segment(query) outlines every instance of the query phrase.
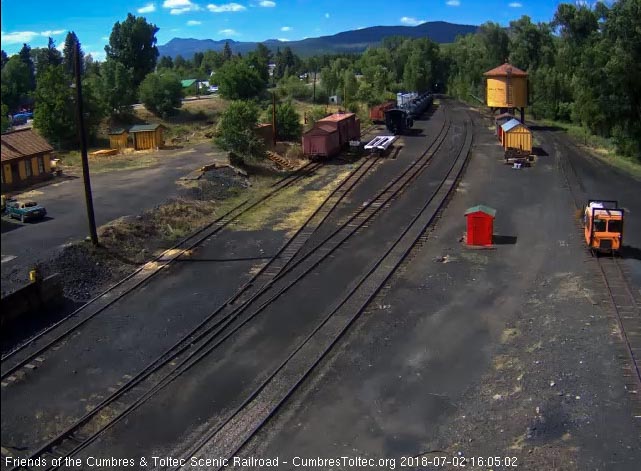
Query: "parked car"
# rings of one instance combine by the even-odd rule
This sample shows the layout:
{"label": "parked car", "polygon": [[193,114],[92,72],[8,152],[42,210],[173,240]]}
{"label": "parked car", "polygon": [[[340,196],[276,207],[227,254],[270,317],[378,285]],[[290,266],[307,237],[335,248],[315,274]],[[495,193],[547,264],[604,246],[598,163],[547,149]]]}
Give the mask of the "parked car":
{"label": "parked car", "polygon": [[23,222],[45,218],[47,213],[46,209],[38,204],[37,202],[31,201],[8,201],[6,204],[6,211],[11,218],[19,219]]}

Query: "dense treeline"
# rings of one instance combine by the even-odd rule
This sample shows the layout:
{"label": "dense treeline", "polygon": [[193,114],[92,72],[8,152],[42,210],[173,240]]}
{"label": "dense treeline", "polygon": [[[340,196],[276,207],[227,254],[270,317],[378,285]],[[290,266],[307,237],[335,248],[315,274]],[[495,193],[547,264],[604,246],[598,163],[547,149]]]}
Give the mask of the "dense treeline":
{"label": "dense treeline", "polygon": [[529,72],[531,105],[530,110],[534,117],[571,122],[581,125],[591,133],[612,139],[619,152],[641,161],[641,23],[641,0],[620,0],[609,7],[602,3],[596,3],[592,8],[583,5],[561,4],[551,22],[534,24],[527,15],[512,23],[505,29],[494,23],[485,23],[477,34],[460,37],[447,50],[446,56],[449,62],[448,87],[450,93],[461,98],[467,98],[471,95],[483,97],[484,83],[482,73],[509,59],[510,63]]}
{"label": "dense treeline", "polygon": [[[262,44],[244,56],[234,53],[229,43],[220,51],[199,52],[190,57],[158,57],[156,42],[157,27],[142,18],[129,14],[125,21],[114,24],[106,49],[107,60],[97,64],[90,55],[82,58],[84,83],[90,130],[105,116],[125,119],[138,99],[150,110],[162,117],[174,114],[181,105],[181,79],[206,80],[219,87],[220,96],[233,100],[255,100],[264,109],[270,86],[286,107],[291,99],[326,104],[330,96],[338,95],[345,107],[354,111],[393,98],[396,92],[434,90],[465,99],[484,96],[484,72],[507,60],[530,73],[530,112],[535,117],[577,123],[592,133],[611,139],[622,154],[641,158],[641,0],[619,0],[609,7],[600,2],[592,6],[561,4],[551,22],[534,24],[527,15],[511,23],[507,29],[489,21],[475,33],[457,38],[456,43],[440,46],[426,38],[386,37],[379,47],[369,47],[363,54],[334,54],[300,58],[288,46],[273,52]],[[48,47],[32,49],[25,43],[19,54],[9,57],[2,51],[2,128],[8,126],[6,115],[37,102],[35,124],[44,135],[59,145],[70,145],[74,135],[73,90],[68,87],[72,80],[74,46],[79,39],[70,31],[61,54],[50,37]],[[293,123],[292,108],[279,113]],[[310,117],[319,113],[312,109]]]}

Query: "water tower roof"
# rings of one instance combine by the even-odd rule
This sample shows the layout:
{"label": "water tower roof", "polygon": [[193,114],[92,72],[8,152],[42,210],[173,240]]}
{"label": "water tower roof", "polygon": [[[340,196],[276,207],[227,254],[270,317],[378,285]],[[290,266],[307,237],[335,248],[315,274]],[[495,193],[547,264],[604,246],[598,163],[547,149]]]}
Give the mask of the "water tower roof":
{"label": "water tower roof", "polygon": [[524,71],[506,62],[500,66],[493,69],[484,73],[484,76],[506,76],[509,74],[514,77],[526,77],[529,75]]}

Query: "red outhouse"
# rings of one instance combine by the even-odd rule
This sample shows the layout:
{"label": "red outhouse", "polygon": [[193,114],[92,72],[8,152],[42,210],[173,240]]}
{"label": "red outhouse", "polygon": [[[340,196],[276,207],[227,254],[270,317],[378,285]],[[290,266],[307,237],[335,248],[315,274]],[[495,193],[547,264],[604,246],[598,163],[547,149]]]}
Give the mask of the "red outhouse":
{"label": "red outhouse", "polygon": [[484,205],[478,205],[468,209],[465,213],[467,224],[466,241],[467,245],[486,246],[492,245],[493,223],[496,214],[496,210]]}

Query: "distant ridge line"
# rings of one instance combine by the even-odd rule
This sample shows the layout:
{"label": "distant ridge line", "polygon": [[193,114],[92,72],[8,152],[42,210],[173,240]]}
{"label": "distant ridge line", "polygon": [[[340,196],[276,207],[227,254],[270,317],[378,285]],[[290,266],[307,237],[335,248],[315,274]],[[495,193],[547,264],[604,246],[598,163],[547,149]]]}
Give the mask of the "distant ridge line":
{"label": "distant ridge line", "polygon": [[[279,48],[290,47],[294,53],[304,56],[327,53],[361,53],[368,47],[380,44],[385,37],[400,36],[411,38],[417,38],[426,37],[437,43],[450,43],[455,41],[456,36],[477,32],[478,26],[449,23],[442,21],[426,22],[416,26],[374,26],[356,30],[345,31],[332,35],[287,42],[273,39],[269,39],[261,42],[273,51]],[[211,39],[173,38],[168,43],[158,46],[160,56],[168,56],[175,58],[178,54],[186,58],[191,58],[194,53],[209,50],[222,51],[225,42],[229,42],[233,52],[244,54],[255,49],[259,42],[242,42],[229,39],[215,40]]]}

